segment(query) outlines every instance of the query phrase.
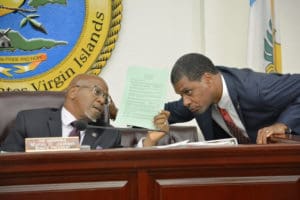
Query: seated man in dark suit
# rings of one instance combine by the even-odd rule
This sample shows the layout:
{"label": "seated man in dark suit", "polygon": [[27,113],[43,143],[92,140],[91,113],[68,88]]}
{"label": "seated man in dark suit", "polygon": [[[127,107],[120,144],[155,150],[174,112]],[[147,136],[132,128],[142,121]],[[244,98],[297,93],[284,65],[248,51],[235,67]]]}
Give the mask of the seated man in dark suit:
{"label": "seated man in dark suit", "polygon": [[[68,137],[73,129],[72,122],[80,120],[90,124],[104,126],[105,124],[101,123],[99,119],[103,113],[105,104],[110,97],[108,91],[108,86],[102,78],[92,75],[82,74],[75,77],[71,82],[66,91],[64,104],[59,108],[47,108],[28,110],[19,112],[16,118],[16,122],[14,127],[3,143],[1,145],[1,149],[8,152],[25,150],[25,138],[42,137]],[[118,130],[114,129],[101,129],[97,128],[79,132],[80,144],[83,145],[89,145],[91,149],[108,148],[115,148],[121,146],[121,136]],[[143,146],[148,146],[155,145],[160,138],[164,136],[164,132],[149,132],[147,136],[142,142]],[[118,111],[112,102],[110,106],[110,112],[113,119]],[[165,128],[161,124],[157,124],[158,128]]]}

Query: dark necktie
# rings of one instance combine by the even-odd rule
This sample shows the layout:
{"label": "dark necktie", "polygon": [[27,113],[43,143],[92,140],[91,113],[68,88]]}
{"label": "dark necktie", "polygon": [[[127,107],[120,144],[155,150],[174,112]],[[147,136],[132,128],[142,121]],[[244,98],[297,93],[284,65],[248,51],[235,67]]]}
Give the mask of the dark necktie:
{"label": "dark necktie", "polygon": [[225,110],[227,109],[223,109],[219,107],[218,108],[218,109],[231,134],[236,138],[239,144],[246,144],[250,143],[250,139],[243,134],[240,128],[238,128],[227,111]]}
{"label": "dark necktie", "polygon": [[71,124],[73,128],[74,129],[70,132],[69,137],[70,137],[74,136],[72,137],[77,136],[80,138],[80,130],[75,127],[73,123],[73,121]]}

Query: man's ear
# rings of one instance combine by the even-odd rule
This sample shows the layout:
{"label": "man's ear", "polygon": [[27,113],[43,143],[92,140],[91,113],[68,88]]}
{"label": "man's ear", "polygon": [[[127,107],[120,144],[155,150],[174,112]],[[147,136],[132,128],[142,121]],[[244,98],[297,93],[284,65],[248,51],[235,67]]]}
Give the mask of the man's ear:
{"label": "man's ear", "polygon": [[202,79],[207,85],[211,85],[213,82],[213,77],[211,73],[207,73],[207,72],[203,74]]}
{"label": "man's ear", "polygon": [[68,96],[68,98],[73,99],[75,99],[77,95],[78,91],[79,88],[77,87],[72,87],[68,90],[67,94]]}

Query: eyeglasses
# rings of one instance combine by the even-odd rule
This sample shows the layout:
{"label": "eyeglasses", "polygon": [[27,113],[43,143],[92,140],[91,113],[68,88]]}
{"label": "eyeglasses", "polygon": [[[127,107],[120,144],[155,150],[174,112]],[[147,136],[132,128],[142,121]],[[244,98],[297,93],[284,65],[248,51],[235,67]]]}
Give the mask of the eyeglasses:
{"label": "eyeglasses", "polygon": [[95,85],[95,86],[78,85],[77,85],[76,86],[76,87],[83,88],[88,88],[92,89],[92,92],[95,97],[102,97],[104,98],[106,103],[110,103],[110,96],[99,88],[99,87]]}

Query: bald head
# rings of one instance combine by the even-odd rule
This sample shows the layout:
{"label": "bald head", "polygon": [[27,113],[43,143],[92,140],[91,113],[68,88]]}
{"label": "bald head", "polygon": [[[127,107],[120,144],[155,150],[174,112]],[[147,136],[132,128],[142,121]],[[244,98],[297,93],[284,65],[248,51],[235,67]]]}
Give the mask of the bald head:
{"label": "bald head", "polygon": [[70,83],[67,89],[68,90],[70,90],[70,88],[75,87],[79,85],[83,85],[90,84],[92,82],[97,82],[101,83],[101,84],[108,92],[108,87],[105,81],[100,77],[95,75],[84,74],[80,74],[76,76]]}
{"label": "bald head", "polygon": [[75,77],[68,86],[65,99],[64,106],[69,112],[79,120],[90,120],[94,121],[99,118],[102,113],[104,109],[104,106],[107,100],[108,92],[108,87],[106,83],[102,78],[95,75],[81,74]]}

